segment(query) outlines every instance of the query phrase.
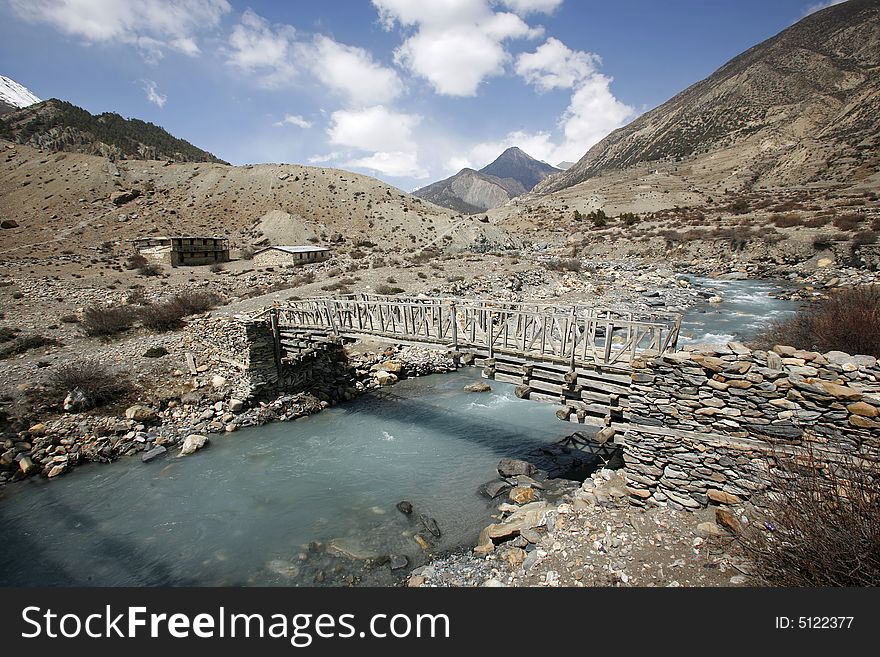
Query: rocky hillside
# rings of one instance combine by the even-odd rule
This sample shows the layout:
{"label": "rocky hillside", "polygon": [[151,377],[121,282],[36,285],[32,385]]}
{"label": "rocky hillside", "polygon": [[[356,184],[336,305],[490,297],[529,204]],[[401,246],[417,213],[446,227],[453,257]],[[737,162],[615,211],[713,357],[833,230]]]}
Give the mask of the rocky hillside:
{"label": "rocky hillside", "polygon": [[181,139],[176,138],[160,127],[137,119],[125,119],[117,114],[110,112],[95,116],[85,110],[65,101],[52,99],[9,112],[0,116],[0,138],[51,151],[62,151],[98,155],[116,160],[133,159],[171,160],[185,162],[225,162]]}
{"label": "rocky hillside", "polygon": [[0,232],[0,260],[43,259],[69,253],[91,253],[142,235],[175,234],[221,234],[230,237],[234,248],[270,244],[323,243],[345,251],[361,248],[400,251],[436,246],[452,250],[497,248],[510,240],[503,231],[472,218],[462,218],[370,177],[333,169],[273,164],[235,167],[216,163],[170,163],[166,161],[113,161],[103,157],[65,152],[55,153],[0,141],[0,218],[5,226]]}
{"label": "rocky hillside", "polygon": [[0,75],[0,114],[2,114],[40,102],[40,99],[25,87],[10,78]]}
{"label": "rocky hillside", "polygon": [[710,76],[605,138],[565,173],[539,185],[535,192],[544,193],[565,189],[604,174],[641,166],[649,171],[657,164],[681,162],[693,168],[696,185],[710,180],[722,188],[744,190],[760,187],[862,179],[877,171],[880,159],[880,4],[875,0],[850,0],[811,15],[772,38],[739,55]]}
{"label": "rocky hillside", "polygon": [[516,147],[510,147],[490,164],[478,171],[470,168],[463,169],[453,176],[415,191],[413,195],[427,200],[438,205],[466,214],[476,214],[501,205],[516,197],[526,193],[548,176],[560,172],[556,168],[535,159]]}
{"label": "rocky hillside", "polygon": [[453,176],[415,191],[413,195],[443,207],[465,214],[476,214],[502,205],[514,197],[523,194],[526,190],[515,180],[498,178],[466,167]]}

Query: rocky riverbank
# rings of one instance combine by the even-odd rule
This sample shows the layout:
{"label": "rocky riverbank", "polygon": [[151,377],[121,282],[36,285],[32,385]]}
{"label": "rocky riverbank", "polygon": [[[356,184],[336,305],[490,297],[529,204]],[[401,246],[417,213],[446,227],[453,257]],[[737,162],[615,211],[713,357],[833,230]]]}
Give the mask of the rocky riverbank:
{"label": "rocky riverbank", "polygon": [[175,449],[178,455],[187,455],[208,444],[213,434],[234,432],[241,428],[276,421],[288,421],[319,412],[327,407],[409,377],[453,371],[458,367],[455,361],[441,353],[413,347],[389,347],[381,352],[345,353],[340,349],[321,353],[313,358],[314,383],[301,392],[281,394],[271,399],[238,399],[234,393],[243,387],[232,369],[226,372],[230,377],[203,372],[191,382],[195,388],[186,393],[131,405],[119,416],[90,413],[65,413],[5,437],[0,454],[0,485],[40,474],[53,479],[79,464],[89,462],[110,462],[123,456],[140,456],[146,462]]}

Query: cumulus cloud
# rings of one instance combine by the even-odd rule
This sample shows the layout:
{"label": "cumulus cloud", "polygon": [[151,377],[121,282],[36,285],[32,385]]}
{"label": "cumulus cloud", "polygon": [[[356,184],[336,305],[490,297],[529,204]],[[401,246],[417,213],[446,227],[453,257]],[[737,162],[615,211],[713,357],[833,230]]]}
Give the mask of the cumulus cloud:
{"label": "cumulus cloud", "polygon": [[367,169],[383,175],[394,177],[407,177],[421,179],[426,178],[430,175],[427,170],[419,164],[416,153],[410,152],[396,151],[392,152],[379,152],[367,157],[350,160],[342,164],[348,168],[358,168]]}
{"label": "cumulus cloud", "polygon": [[359,105],[369,105],[394,101],[404,90],[403,84],[396,72],[377,63],[369,52],[361,48],[341,44],[326,36],[320,35],[314,39],[311,61],[311,68],[317,79],[334,91],[347,97],[350,102]]}
{"label": "cumulus cloud", "polygon": [[331,143],[367,151],[384,152],[413,150],[415,146],[413,139],[413,130],[421,121],[422,117],[418,115],[392,111],[381,105],[368,108],[353,110],[340,110],[332,113],[328,134]]}
{"label": "cumulus cloud", "polygon": [[[414,27],[416,31],[409,36],[395,52],[395,62],[428,81],[438,94],[453,96],[475,96],[481,82],[488,77],[500,75],[511,58],[503,44],[510,39],[535,38],[543,35],[543,29],[530,27],[517,13],[495,11],[493,2],[486,0],[435,0],[429,3],[418,0],[372,0],[386,29],[391,29],[396,23],[405,28]],[[519,0],[518,12],[535,11],[541,4],[549,6],[551,2]]]}
{"label": "cumulus cloud", "polygon": [[516,72],[541,92],[556,89],[572,89],[569,105],[557,121],[556,130],[557,137],[549,130],[530,132],[520,130],[511,132],[499,139],[479,143],[467,149],[464,155],[446,160],[447,171],[459,170],[463,164],[478,169],[490,162],[509,146],[518,146],[534,157],[554,165],[562,161],[577,161],[595,144],[616,128],[620,127],[635,116],[635,110],[615,97],[610,88],[612,78],[598,72],[596,68],[600,60],[596,55],[570,49],[557,39],[551,38],[531,53],[524,53],[517,58]]}
{"label": "cumulus cloud", "polygon": [[594,73],[600,57],[592,53],[571,50],[556,38],[551,37],[533,53],[523,53],[517,57],[515,69],[517,74],[541,91],[563,88],[571,88]]}
{"label": "cumulus cloud", "polygon": [[137,45],[150,59],[159,59],[167,48],[189,55],[200,53],[195,36],[204,29],[216,27],[223,16],[232,9],[226,0],[9,0],[14,13],[26,20],[48,24],[61,33],[80,38],[89,43],[116,42]]}
{"label": "cumulus cloud", "polygon": [[312,128],[312,123],[303,117],[299,115],[285,114],[283,119],[273,124],[276,127],[282,127],[286,125],[293,125],[305,129]]}
{"label": "cumulus cloud", "polygon": [[151,80],[143,80],[143,86],[148,101],[156,105],[160,108],[164,107],[167,100],[167,96],[159,92],[157,84]]}
{"label": "cumulus cloud", "polygon": [[419,115],[394,111],[380,105],[367,108],[352,110],[340,110],[332,113],[327,133],[331,144],[369,153],[348,159],[342,166],[368,169],[389,176],[422,178],[429,174],[418,162],[418,151],[414,131],[423,118]]}
{"label": "cumulus cloud", "polygon": [[265,86],[276,87],[290,81],[299,72],[295,64],[298,47],[296,30],[290,25],[273,25],[248,8],[242,15],[240,21],[234,27],[229,39],[228,63],[248,74],[256,75],[259,82]]}

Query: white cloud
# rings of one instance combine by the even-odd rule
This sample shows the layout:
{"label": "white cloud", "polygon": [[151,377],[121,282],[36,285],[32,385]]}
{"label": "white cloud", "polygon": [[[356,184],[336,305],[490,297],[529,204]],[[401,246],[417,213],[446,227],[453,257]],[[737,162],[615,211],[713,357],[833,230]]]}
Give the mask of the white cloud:
{"label": "white cloud", "polygon": [[216,27],[223,16],[232,9],[226,0],[10,0],[10,4],[17,15],[28,21],[46,23],[62,33],[80,38],[89,43],[119,42],[136,45],[144,51],[147,57],[154,60],[160,58],[165,49],[173,49],[191,56],[200,52],[194,36],[207,28]]}
{"label": "white cloud", "polygon": [[523,53],[517,57],[515,72],[541,91],[547,91],[560,88],[571,88],[595,72],[595,67],[599,62],[599,57],[592,53],[571,50],[556,38],[551,37],[533,53]]}
{"label": "white cloud", "polygon": [[327,131],[330,143],[359,151],[367,151],[367,155],[350,157],[342,166],[353,168],[367,169],[388,176],[422,178],[429,176],[427,170],[419,164],[416,139],[413,133],[423,118],[419,115],[392,111],[380,105],[364,109],[335,111],[331,116],[331,124]]}
{"label": "white cloud", "polygon": [[428,171],[419,164],[417,154],[413,152],[393,151],[395,152],[379,152],[367,157],[346,161],[342,166],[349,168],[358,168],[367,169],[390,177],[408,177],[420,179],[429,177]]}
{"label": "white cloud", "polygon": [[[391,29],[395,24],[416,29],[395,52],[395,61],[429,82],[438,94],[454,96],[475,96],[482,80],[503,73],[510,56],[503,45],[509,39],[535,38],[543,34],[543,28],[531,28],[518,14],[507,12],[495,12],[490,0],[434,0],[427,2],[420,0],[372,0],[386,29]],[[530,3],[523,1],[521,11]]]}
{"label": "white cloud", "polygon": [[847,0],[825,0],[825,1],[813,3],[807,6],[804,12],[805,16],[827,8],[836,5],[841,4]]}
{"label": "white cloud", "polygon": [[327,131],[331,143],[365,151],[380,152],[414,151],[416,147],[413,138],[413,129],[422,121],[419,115],[392,111],[380,105],[364,109],[335,111],[331,116],[331,124]]}
{"label": "white cloud", "polygon": [[312,128],[312,123],[303,117],[299,115],[285,114],[283,119],[274,123],[274,127],[282,127],[286,125],[293,125],[305,129]]}
{"label": "white cloud", "polygon": [[501,0],[503,4],[515,12],[520,15],[527,15],[533,13],[552,13],[562,4],[563,0]]}
{"label": "white cloud", "polygon": [[286,25],[272,26],[264,19],[248,8],[243,14],[238,24],[234,27],[229,39],[230,50],[227,57],[227,62],[245,72],[258,76],[258,81],[265,86],[272,87],[279,86],[290,81],[298,72],[295,64],[297,48],[296,31],[292,26]]}
{"label": "white cloud", "polygon": [[345,96],[353,103],[359,105],[369,105],[394,101],[404,90],[403,84],[396,72],[377,63],[367,50],[339,43],[323,35],[318,35],[314,40],[314,48],[311,60],[311,68],[316,78],[332,90]]}
{"label": "white cloud", "polygon": [[143,80],[143,87],[147,96],[147,100],[162,109],[165,105],[167,100],[167,96],[159,92],[157,85],[153,80]]}
{"label": "white cloud", "polygon": [[307,160],[309,164],[322,164],[331,162],[339,160],[342,156],[341,152],[335,151],[325,154],[320,154],[309,157]]}

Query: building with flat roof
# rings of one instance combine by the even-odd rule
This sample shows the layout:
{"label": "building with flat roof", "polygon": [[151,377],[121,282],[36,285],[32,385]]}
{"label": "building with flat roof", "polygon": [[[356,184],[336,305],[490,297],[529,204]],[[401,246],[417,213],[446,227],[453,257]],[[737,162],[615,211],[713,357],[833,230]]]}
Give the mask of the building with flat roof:
{"label": "building with flat roof", "polygon": [[258,267],[272,266],[299,265],[323,261],[329,257],[331,250],[324,246],[271,246],[254,253],[253,264]]}
{"label": "building with flat roof", "polygon": [[229,251],[229,242],[227,238],[215,237],[196,237],[192,236],[178,237],[155,236],[136,239],[132,241],[136,250],[141,254],[154,261],[177,266],[201,265],[228,262],[230,258]]}

